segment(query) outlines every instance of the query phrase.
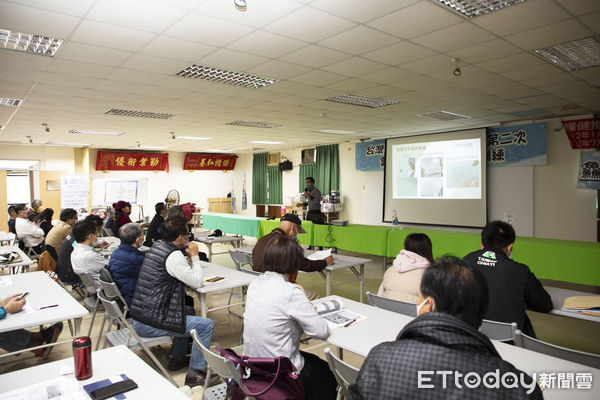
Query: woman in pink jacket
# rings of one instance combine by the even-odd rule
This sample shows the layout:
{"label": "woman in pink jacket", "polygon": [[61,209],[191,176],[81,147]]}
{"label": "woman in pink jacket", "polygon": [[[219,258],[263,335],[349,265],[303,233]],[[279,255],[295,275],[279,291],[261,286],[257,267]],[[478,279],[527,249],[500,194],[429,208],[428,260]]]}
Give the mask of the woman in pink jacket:
{"label": "woman in pink jacket", "polygon": [[383,280],[377,295],[411,303],[416,303],[422,275],[424,271],[430,264],[434,262],[432,251],[432,243],[430,239],[426,234],[420,233],[415,233],[407,236],[404,243],[404,248],[397,256],[394,261],[392,266],[385,272]]}

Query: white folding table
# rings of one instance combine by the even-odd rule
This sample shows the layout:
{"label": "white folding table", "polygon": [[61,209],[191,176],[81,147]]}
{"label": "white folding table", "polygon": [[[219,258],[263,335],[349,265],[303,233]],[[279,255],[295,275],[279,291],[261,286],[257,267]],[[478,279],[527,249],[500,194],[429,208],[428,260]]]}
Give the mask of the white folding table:
{"label": "white folding table", "polygon": [[21,260],[16,262],[10,263],[0,263],[0,269],[9,268],[9,273],[14,274],[19,267],[27,268],[35,262],[29,258],[17,245],[10,245],[8,246],[0,246],[0,254],[15,252],[21,257]]}
{"label": "white folding table", "polygon": [[[190,400],[187,396],[168,381],[134,353],[125,346],[121,345],[97,351],[92,353],[92,363],[93,375],[90,379],[83,381],[76,381],[72,372],[74,363],[73,358],[69,358],[28,368],[0,375],[0,387],[3,392],[23,388],[32,384],[64,376],[78,385],[83,395],[87,399],[83,386],[92,383],[124,374],[138,385],[138,388],[124,394],[128,400],[149,399]],[[65,375],[61,375],[62,371],[72,371]]]}
{"label": "white folding table", "polygon": [[548,286],[544,286],[546,290],[551,296],[553,304],[553,310],[549,313],[557,315],[600,323],[600,316],[594,315],[584,314],[580,312],[574,311],[562,310],[563,304],[566,298],[574,296],[599,296],[591,293],[571,290]]}
{"label": "white folding table", "polygon": [[208,258],[209,262],[212,262],[212,254],[225,254],[225,252],[217,253],[212,253],[212,245],[216,243],[231,243],[234,248],[240,248],[244,238],[240,236],[224,236],[216,237],[202,236],[194,237],[194,241],[199,242],[203,244],[207,247],[208,251]]}
{"label": "white folding table", "polygon": [[[63,288],[43,271],[37,272],[0,276],[0,297],[6,297],[12,294],[29,292],[25,309],[19,313],[9,314],[0,323],[0,332],[5,332],[67,320],[71,324],[70,320],[74,321],[73,338],[79,335],[82,318],[90,313]],[[71,342],[68,340],[35,347],[39,348]],[[0,355],[2,357],[32,350],[32,348]],[[39,309],[47,306],[54,306],[49,308]]]}

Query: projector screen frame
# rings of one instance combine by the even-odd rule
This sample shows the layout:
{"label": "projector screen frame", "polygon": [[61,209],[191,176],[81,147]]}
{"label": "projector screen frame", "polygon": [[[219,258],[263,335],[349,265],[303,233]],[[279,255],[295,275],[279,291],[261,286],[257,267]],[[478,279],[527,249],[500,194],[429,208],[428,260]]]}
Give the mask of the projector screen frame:
{"label": "projector screen frame", "polygon": [[[383,180],[383,192],[382,223],[392,223],[392,220],[386,220],[386,203],[388,187],[388,163],[392,163],[391,154],[390,141],[409,138],[413,139],[420,137],[424,138],[439,135],[450,135],[459,136],[463,134],[467,134],[471,131],[476,131],[483,130],[479,132],[481,143],[481,186],[481,199],[474,199],[482,202],[484,207],[483,216],[484,221],[480,224],[460,224],[425,222],[406,221],[399,218],[398,222],[405,225],[420,226],[435,226],[455,228],[478,229],[483,228],[487,222],[488,218],[487,179],[487,166],[486,151],[487,147],[486,134],[486,127],[477,127],[458,130],[435,132],[431,132],[402,136],[385,138],[385,164]],[[450,199],[442,199],[436,198],[434,199],[410,199],[412,200],[427,201],[442,201]],[[426,140],[420,141],[417,139],[413,143],[432,142],[435,140]],[[440,141],[445,140],[460,140],[460,138],[451,138],[447,139],[440,139]],[[470,199],[452,199],[455,200],[472,200]],[[393,191],[393,188],[388,189]]]}

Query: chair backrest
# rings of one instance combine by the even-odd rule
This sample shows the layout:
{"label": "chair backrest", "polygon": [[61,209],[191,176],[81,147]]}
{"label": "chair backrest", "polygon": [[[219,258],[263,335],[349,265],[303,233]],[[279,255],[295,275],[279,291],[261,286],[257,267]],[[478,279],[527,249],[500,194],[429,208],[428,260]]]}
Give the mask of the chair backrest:
{"label": "chair backrest", "polygon": [[97,290],[98,290],[95,284],[95,283],[91,277],[88,273],[79,273],[81,274],[77,274],[86,288],[88,293],[88,295],[92,295],[96,294]]}
{"label": "chair backrest", "polygon": [[513,341],[514,333],[517,329],[517,325],[516,322],[508,323],[501,322],[483,319],[480,331],[484,334],[490,339],[494,340],[507,342],[508,341]]}
{"label": "chair backrest", "polygon": [[412,317],[416,317],[416,308],[415,304],[405,302],[393,299],[383,297],[373,294],[369,292],[366,292],[370,305]]}
{"label": "chair backrest", "polygon": [[329,366],[329,367],[335,377],[339,387],[339,389],[346,398],[348,394],[348,386],[355,383],[358,377],[359,369],[356,368],[349,365],[334,355],[331,351],[329,347],[324,350]]}
{"label": "chair backrest", "polygon": [[123,313],[119,307],[115,299],[109,298],[105,293],[103,289],[99,289],[97,293],[98,297],[103,305],[106,313],[112,320],[118,320],[126,322],[123,316]]}
{"label": "chair backrest", "polygon": [[600,369],[600,355],[589,353],[579,351],[555,345],[536,339],[524,334],[518,329],[514,333],[514,341],[516,346],[523,348],[548,355],[595,368]]}
{"label": "chair backrest", "polygon": [[241,377],[233,362],[212,352],[203,345],[195,329],[192,329],[190,332],[195,344],[200,350],[204,356],[209,367],[217,374],[225,380],[232,379],[239,384]]}
{"label": "chair backrest", "polygon": [[112,276],[108,267],[100,269],[99,281],[104,293],[107,297],[111,299],[118,298],[126,308],[127,305],[125,300],[117,285]]}
{"label": "chair backrest", "polygon": [[244,265],[249,265],[252,269],[252,257],[249,253],[239,252],[235,250],[229,250],[229,253],[234,262],[236,266],[236,270],[252,274],[257,276],[262,275],[262,273],[251,269],[244,268]]}

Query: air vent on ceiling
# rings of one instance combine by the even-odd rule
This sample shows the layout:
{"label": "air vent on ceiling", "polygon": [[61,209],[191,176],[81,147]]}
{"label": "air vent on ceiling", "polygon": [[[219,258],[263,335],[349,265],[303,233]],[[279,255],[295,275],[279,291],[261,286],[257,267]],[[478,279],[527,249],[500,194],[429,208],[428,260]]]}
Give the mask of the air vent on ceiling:
{"label": "air vent on ceiling", "polygon": [[238,120],[226,123],[225,122],[226,125],[243,126],[249,127],[264,128],[272,128],[282,126],[281,124],[267,122],[257,121],[253,121]]}
{"label": "air vent on ceiling", "polygon": [[147,112],[143,111],[125,110],[112,108],[104,112],[104,114],[113,115],[133,117],[151,118],[158,119],[167,119],[172,118],[176,114]]}
{"label": "air vent on ceiling", "polygon": [[428,117],[444,121],[445,121],[470,118],[469,116],[462,115],[450,112],[444,111],[436,111],[438,112],[433,112],[422,114],[417,115],[417,116],[422,117]]}
{"label": "air vent on ceiling", "polygon": [[594,38],[589,38],[583,39],[544,48],[533,50],[534,53],[542,57],[551,63],[567,71],[573,71],[586,68],[593,67],[600,65],[600,42]]}
{"label": "air vent on ceiling", "polygon": [[438,0],[439,2],[463,15],[471,18],[497,11],[501,9],[525,1],[523,0]]}
{"label": "air vent on ceiling", "polygon": [[238,86],[253,88],[260,88],[277,82],[276,79],[258,76],[246,73],[238,72],[193,64],[176,73],[175,75],[188,78],[197,79],[201,79],[219,83],[223,83]]}
{"label": "air vent on ceiling", "polygon": [[20,106],[20,105],[22,102],[23,101],[19,99],[1,98],[0,99],[0,103],[1,105],[10,106]]}
{"label": "air vent on ceiling", "polygon": [[53,57],[63,43],[63,40],[45,36],[16,32],[4,29],[0,29],[0,48],[46,56]]}
{"label": "air vent on ceiling", "polygon": [[373,98],[351,93],[326,99],[328,101],[336,102],[366,107],[374,108],[396,104],[399,102],[392,100],[388,100],[381,98]]}

